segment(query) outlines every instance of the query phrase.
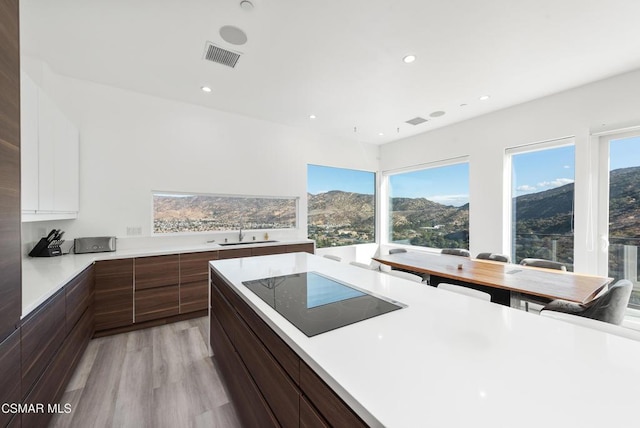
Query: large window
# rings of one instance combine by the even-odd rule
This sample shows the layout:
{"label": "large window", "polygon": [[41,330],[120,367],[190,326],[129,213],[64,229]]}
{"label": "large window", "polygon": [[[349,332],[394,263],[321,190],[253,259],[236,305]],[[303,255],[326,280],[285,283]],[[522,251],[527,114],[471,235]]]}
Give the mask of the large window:
{"label": "large window", "polygon": [[388,175],[389,203],[389,242],[436,248],[469,248],[469,162],[463,162],[393,174]]}
{"label": "large window", "polygon": [[513,260],[518,263],[524,258],[540,258],[564,263],[568,270],[573,270],[574,252],[574,173],[575,156],[572,139],[566,139],[554,142],[506,150],[511,162],[512,185],[511,192],[511,248]]}
{"label": "large window", "polygon": [[371,172],[314,165],[308,165],[308,237],[315,240],[317,248],[375,242],[375,173]]}
{"label": "large window", "polygon": [[203,232],[237,230],[289,229],[297,227],[297,198],[289,197],[270,197],[236,196],[197,194],[183,194],[159,192],[153,192],[153,228],[155,234],[162,234],[182,232]]}
{"label": "large window", "polygon": [[601,187],[602,206],[606,212],[601,213],[605,221],[601,232],[603,236],[608,236],[608,276],[613,277],[615,281],[622,279],[631,280],[634,284],[634,289],[630,301],[629,306],[640,310],[640,293],[638,265],[640,260],[638,249],[640,245],[640,137],[637,132],[636,135],[617,135],[605,139],[601,150],[603,187]]}

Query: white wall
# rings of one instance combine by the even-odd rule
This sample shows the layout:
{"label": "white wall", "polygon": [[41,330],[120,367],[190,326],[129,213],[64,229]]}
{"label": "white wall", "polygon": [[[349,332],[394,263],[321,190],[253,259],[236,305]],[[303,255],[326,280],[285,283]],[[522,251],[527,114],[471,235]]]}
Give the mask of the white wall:
{"label": "white wall", "polygon": [[[296,196],[300,198],[299,228],[295,232],[269,233],[273,239],[307,238],[306,181],[308,163],[374,171],[378,169],[379,146],[357,143],[311,133],[281,125],[84,81],[63,77],[51,72],[47,67],[32,60],[25,60],[22,66],[80,129],[80,216],[74,221],[23,224],[23,241],[34,241],[45,229],[58,226],[68,231],[66,237],[114,235],[125,238],[128,227],[141,227],[143,237],[151,235],[151,191],[157,190],[241,195]],[[202,241],[211,237],[175,238]]]}
{"label": "white wall", "polygon": [[[640,125],[640,70],[550,96],[382,146],[380,154],[381,170],[385,171],[465,155],[470,156],[470,249],[473,254],[483,251],[507,252],[503,223],[503,209],[504,187],[503,172],[504,152],[505,148],[571,136],[575,136],[576,150],[575,266],[577,271],[596,273],[598,253],[594,230],[587,218],[589,203],[589,188],[590,170],[588,166],[589,157],[597,151],[590,133],[608,129],[623,128],[632,125]],[[597,201],[597,195],[593,195],[592,205]]]}

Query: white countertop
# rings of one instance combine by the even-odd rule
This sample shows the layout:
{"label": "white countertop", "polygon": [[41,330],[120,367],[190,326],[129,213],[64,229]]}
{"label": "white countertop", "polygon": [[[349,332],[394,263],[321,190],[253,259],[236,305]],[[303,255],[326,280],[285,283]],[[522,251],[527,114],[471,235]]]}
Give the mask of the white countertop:
{"label": "white countertop", "polygon": [[256,243],[249,241],[240,245],[222,246],[216,243],[196,245],[171,245],[158,248],[147,248],[120,250],[113,252],[85,254],[71,254],[60,256],[44,258],[25,257],[22,261],[22,319],[59,290],[72,279],[95,261],[100,260],[117,259],[196,252],[200,252],[246,248],[257,246],[271,246],[314,243],[310,240],[293,240],[291,241],[278,241],[266,243]]}
{"label": "white countertop", "polygon": [[[570,427],[637,426],[635,410],[640,392],[640,342],[634,341],[462,295],[303,253],[211,261],[211,265],[234,285],[238,292],[277,333],[370,425],[392,427],[538,427],[542,424],[554,427]],[[315,271],[409,305],[404,308],[309,338],[240,283],[244,281],[307,271]]]}

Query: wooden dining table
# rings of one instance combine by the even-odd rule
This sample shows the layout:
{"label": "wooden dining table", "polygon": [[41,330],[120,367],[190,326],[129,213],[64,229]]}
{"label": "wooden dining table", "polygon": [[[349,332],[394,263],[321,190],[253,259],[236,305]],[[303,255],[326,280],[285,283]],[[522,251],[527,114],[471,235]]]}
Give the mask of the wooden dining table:
{"label": "wooden dining table", "polygon": [[393,268],[430,275],[430,284],[436,286],[442,281],[466,286],[488,292],[492,295],[492,301],[507,305],[511,304],[512,299],[529,296],[550,300],[559,299],[580,303],[586,303],[593,299],[611,282],[612,278],[581,274],[571,272],[525,266],[437,253],[419,252],[407,252],[379,256],[372,259]]}

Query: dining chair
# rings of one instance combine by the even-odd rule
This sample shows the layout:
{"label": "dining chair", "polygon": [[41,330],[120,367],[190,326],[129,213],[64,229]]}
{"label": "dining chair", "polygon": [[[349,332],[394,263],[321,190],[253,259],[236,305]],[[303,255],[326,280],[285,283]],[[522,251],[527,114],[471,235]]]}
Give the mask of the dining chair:
{"label": "dining chair", "polygon": [[565,265],[562,263],[554,261],[544,259],[530,258],[526,258],[521,260],[520,264],[524,266],[538,267],[543,268],[560,270],[565,271],[567,270]]}
{"label": "dining chair", "polygon": [[553,301],[542,308],[541,313],[547,311],[552,311],[585,317],[617,325],[621,324],[623,320],[633,287],[633,283],[628,280],[620,280],[598,297],[585,304],[581,304],[558,299]]}
{"label": "dining chair", "polygon": [[640,331],[635,329],[627,328],[617,325],[582,316],[549,310],[545,310],[540,313],[541,316],[558,320],[574,324],[601,331],[615,335],[635,340],[640,341]]}
{"label": "dining chair", "polygon": [[445,248],[441,250],[441,254],[455,255],[457,256],[470,257],[470,253],[469,251],[465,249],[449,248]]}
{"label": "dining chair", "polygon": [[389,250],[389,254],[406,253],[407,251],[406,249],[402,248],[393,248]]}
{"label": "dining chair", "polygon": [[338,256],[327,254],[322,257],[329,259],[339,262],[343,259],[342,258]]}
{"label": "dining chair", "polygon": [[483,260],[488,260],[501,262],[506,263],[510,263],[510,257],[506,255],[494,253],[486,252],[482,252],[482,253],[477,254],[476,259]]}
{"label": "dining chair", "polygon": [[368,270],[379,270],[379,267],[373,263],[368,263],[370,264],[354,261],[353,261],[348,264]]}
{"label": "dining chair", "polygon": [[487,301],[491,301],[491,295],[488,293],[470,288],[454,284],[446,283],[439,283],[437,288],[465,295]]}
{"label": "dining chair", "polygon": [[424,279],[420,276],[412,273],[396,270],[390,270],[392,271],[384,272],[390,275],[410,280],[416,282],[422,283]]}

